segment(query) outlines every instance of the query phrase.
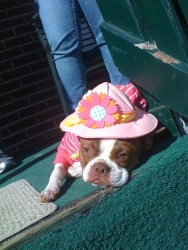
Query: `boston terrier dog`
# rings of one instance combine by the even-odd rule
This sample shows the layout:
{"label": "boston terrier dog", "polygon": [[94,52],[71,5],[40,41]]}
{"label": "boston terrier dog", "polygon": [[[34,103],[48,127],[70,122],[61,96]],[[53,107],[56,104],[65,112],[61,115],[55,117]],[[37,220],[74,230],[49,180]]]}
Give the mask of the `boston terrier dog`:
{"label": "boston terrier dog", "polygon": [[146,112],[146,101],[136,87],[131,83],[124,86],[119,85],[115,86],[106,82],[99,85],[94,89],[86,94],[79,103],[74,113],[70,115],[60,124],[60,128],[66,132],[58,148],[58,152],[54,162],[55,165],[48,184],[45,189],[41,194],[40,199],[41,202],[49,202],[55,200],[59,195],[62,180],[68,176],[79,177],[83,177],[84,182],[89,182],[93,185],[104,187],[112,186],[113,187],[119,187],[125,184],[129,177],[129,173],[139,164],[139,157],[142,152],[151,148],[154,135],[159,132],[156,128],[158,123],[156,118],[152,115]]}

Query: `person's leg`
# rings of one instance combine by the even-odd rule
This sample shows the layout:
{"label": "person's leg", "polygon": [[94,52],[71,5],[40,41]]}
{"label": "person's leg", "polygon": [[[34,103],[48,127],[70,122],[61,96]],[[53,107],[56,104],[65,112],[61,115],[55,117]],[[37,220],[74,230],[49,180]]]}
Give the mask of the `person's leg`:
{"label": "person's leg", "polygon": [[43,24],[45,32],[46,33],[51,50],[55,62],[56,68],[63,86],[67,107],[69,113],[73,111],[77,106],[78,103],[87,90],[86,83],[86,74],[83,60],[82,55],[82,42],[80,32],[80,27],[79,8],[78,4],[76,0],[39,0],[35,2],[38,4],[39,14]]}
{"label": "person's leg", "polygon": [[78,1],[91,28],[96,40],[97,44],[100,48],[104,61],[110,77],[111,82],[115,85],[120,84],[124,85],[130,83],[130,80],[119,72],[114,63],[110,53],[104,39],[100,29],[100,25],[104,22],[104,20],[97,5],[96,0],[78,0]]}

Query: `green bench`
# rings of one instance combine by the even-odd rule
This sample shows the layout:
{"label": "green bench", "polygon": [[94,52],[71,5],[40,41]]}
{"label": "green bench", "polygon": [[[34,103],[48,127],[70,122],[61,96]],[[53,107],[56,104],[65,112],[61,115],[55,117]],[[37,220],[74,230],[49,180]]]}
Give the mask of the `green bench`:
{"label": "green bench", "polygon": [[105,21],[101,28],[103,34],[116,66],[122,73],[130,78],[138,87],[146,98],[149,104],[149,111],[155,115],[169,130],[173,136],[177,136],[188,133],[187,121],[188,115],[188,24],[188,7],[187,0],[176,1],[166,0],[154,0],[150,1],[136,0],[97,0],[100,9]]}

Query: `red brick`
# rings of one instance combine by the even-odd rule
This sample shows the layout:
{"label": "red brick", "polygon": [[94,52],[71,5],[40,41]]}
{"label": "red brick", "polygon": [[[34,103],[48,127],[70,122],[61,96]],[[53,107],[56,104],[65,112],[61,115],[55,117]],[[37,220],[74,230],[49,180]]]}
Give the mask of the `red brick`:
{"label": "red brick", "polygon": [[[2,95],[0,97],[0,106],[5,105],[3,104],[7,104],[6,103],[11,101],[10,95],[7,93],[8,94]],[[2,113],[3,110],[2,106],[0,111],[2,114],[3,112]]]}
{"label": "red brick", "polygon": [[36,91],[36,94],[39,90],[38,85],[36,84],[32,84],[34,85],[30,85],[23,88],[19,88],[16,90],[12,92],[11,91],[11,95],[12,99],[17,99],[22,97],[23,96],[28,97],[26,96],[32,93],[33,95]]}
{"label": "red brick", "polygon": [[49,139],[55,137],[59,138],[59,142],[60,142],[63,136],[63,133],[59,128],[58,126],[57,128],[55,128],[52,130],[45,133],[46,138]]}
{"label": "red brick", "polygon": [[37,123],[37,121],[35,117],[29,117],[31,118],[27,118],[26,120],[17,120],[17,123],[11,124],[13,125],[8,126],[8,128],[10,132],[11,133],[15,133],[19,131],[25,129],[23,130],[27,130],[28,127],[35,126]]}
{"label": "red brick", "polygon": [[2,1],[1,0],[0,5],[1,9],[0,7],[1,11],[3,9],[7,9],[13,7],[14,7],[18,4],[16,0],[12,0],[10,1]]}
{"label": "red brick", "polygon": [[27,84],[42,80],[43,79],[50,77],[48,76],[48,72],[46,70],[42,70],[39,72],[34,73],[22,78],[21,81],[21,82],[23,85],[27,85]]}
{"label": "red brick", "polygon": [[8,57],[4,47],[4,45],[5,44],[1,43],[0,44],[3,45],[1,49],[0,55],[1,63],[6,63],[8,61]]}
{"label": "red brick", "polygon": [[35,41],[30,44],[22,45],[22,51],[25,53],[23,54],[27,53],[31,54],[32,51],[37,51],[38,53],[38,50],[44,50],[42,45],[40,41],[37,39],[37,41]]}
{"label": "red brick", "polygon": [[29,12],[33,12],[34,10],[33,4],[29,5],[25,5],[21,6],[20,4],[20,6],[16,8],[10,9],[7,10],[8,16],[11,17],[22,15]]}
{"label": "red brick", "polygon": [[34,41],[38,40],[38,36],[36,32],[35,32],[31,34],[31,36],[33,40]]}
{"label": "red brick", "polygon": [[[60,95],[56,95],[53,99],[49,100],[47,100],[47,103],[46,101],[48,107],[59,106],[59,105],[62,106],[61,103],[59,96]],[[63,110],[63,107],[62,108]]]}
{"label": "red brick", "polygon": [[[0,51],[3,51],[4,52],[5,47],[4,46],[3,42],[0,42]],[[2,54],[2,53],[0,53],[0,59]]]}
{"label": "red brick", "polygon": [[0,116],[1,117],[0,120],[1,127],[7,126],[11,123],[14,122],[20,118],[18,117],[17,113],[12,113],[14,114],[11,114],[7,116],[8,115],[4,116]]}
{"label": "red brick", "polygon": [[1,41],[7,39],[14,37],[15,35],[13,31],[14,30],[3,30],[5,31],[1,32],[0,31]]}
{"label": "red brick", "polygon": [[58,117],[54,119],[56,125],[59,127],[60,123],[65,119],[65,115],[63,114]]}
{"label": "red brick", "polygon": [[29,35],[23,35],[25,36],[15,37],[15,38],[10,40],[4,41],[4,43],[6,47],[6,49],[9,49],[17,46],[21,46],[23,44],[27,43],[32,42],[31,36]]}
{"label": "red brick", "polygon": [[[2,59],[3,60],[9,59],[9,60],[14,57],[21,55],[22,55],[22,52],[20,48],[15,48],[13,49],[12,47],[11,49],[4,51],[1,53],[0,52],[0,56]],[[3,53],[3,57],[2,55]]]}
{"label": "red brick", "polygon": [[[33,13],[33,11],[29,13],[26,13],[24,16],[25,21],[27,22],[31,22],[33,15],[35,15],[38,10],[34,11]],[[33,6],[35,10],[36,8],[35,4],[34,3]],[[33,0],[33,2],[34,2],[34,1]]]}
{"label": "red brick", "polygon": [[20,117],[24,118],[29,116],[31,115],[35,116],[33,115],[37,115],[37,113],[42,112],[46,110],[46,106],[45,103],[41,103],[31,106],[30,107],[23,110],[21,110],[18,112],[20,115]]}
{"label": "red brick", "polygon": [[10,145],[18,144],[19,142],[24,140],[27,139],[27,134],[25,132],[21,132],[15,135],[11,135],[9,138],[4,139],[6,138],[2,138],[3,141],[5,145],[5,147],[8,147]]}
{"label": "red brick", "polygon": [[49,66],[48,62],[45,58],[45,60],[41,60],[37,62],[30,64],[30,67],[32,71],[36,71],[42,69],[50,67]]}
{"label": "red brick", "polygon": [[27,107],[29,104],[27,99],[25,97],[24,99],[13,101],[9,103],[7,103],[7,105],[3,107],[3,110],[2,108],[1,113],[5,115],[15,110],[18,110],[24,107]]}
{"label": "red brick", "polygon": [[8,133],[7,127],[2,129],[1,127],[1,135],[0,133],[1,138],[6,137],[10,136],[9,135],[9,131]]}
{"label": "red brick", "polygon": [[[24,25],[14,27],[14,31],[16,35],[23,35],[24,33],[28,34],[28,30],[30,30],[30,24],[27,23]],[[34,31],[33,31],[33,32],[37,33]]]}
{"label": "red brick", "polygon": [[6,148],[5,149],[6,154],[11,155],[12,156],[15,152],[16,154],[17,150],[16,146],[12,146],[12,144],[10,147]]}
{"label": "red brick", "polygon": [[56,92],[54,88],[51,88],[45,91],[45,88],[44,91],[41,91],[37,93],[35,93],[35,95],[30,96],[29,99],[31,103],[39,102],[40,101],[45,99],[46,101],[48,98],[52,98],[55,94],[56,96]]}
{"label": "red brick", "polygon": [[40,52],[41,58],[46,58],[46,54],[45,50],[41,50]]}
{"label": "red brick", "polygon": [[[0,20],[4,20],[3,21],[7,18],[7,14],[6,11],[1,11],[0,14]],[[1,31],[4,27],[3,28],[3,23],[4,22],[0,23],[0,29]],[[2,7],[1,2],[0,1],[0,11]]]}
{"label": "red brick", "polygon": [[33,53],[29,55],[22,55],[21,57],[14,59],[12,59],[12,61],[15,67],[17,67],[27,64],[32,63],[41,59],[39,53],[34,51],[33,52]]}
{"label": "red brick", "polygon": [[10,91],[11,89],[11,91],[17,89],[21,87],[21,85],[19,81],[20,80],[18,80],[11,82],[7,83],[7,82],[3,84],[1,84],[1,93],[5,93]]}
{"label": "red brick", "polygon": [[26,0],[28,1],[23,0],[19,0],[19,4],[22,5],[26,4],[31,3],[35,6],[34,1],[32,0]]}
{"label": "red brick", "polygon": [[37,115],[37,117],[40,123],[41,122],[42,122],[50,118],[51,119],[53,119],[53,117],[60,116],[62,115],[62,108],[60,107],[58,107],[53,109],[47,110],[47,111]]}
{"label": "red brick", "polygon": [[21,77],[30,73],[30,71],[29,67],[25,66],[27,67],[23,67],[18,69],[10,70],[10,72],[2,73],[1,76],[3,80],[3,81],[7,81],[12,80],[15,78],[17,78]]}
{"label": "red brick", "polygon": [[45,140],[45,138],[43,134],[41,135],[36,135],[35,137],[29,138],[25,141],[23,142],[21,142],[17,145],[16,146],[19,152],[20,151],[24,150],[34,145],[36,145],[41,142]]}
{"label": "red brick", "polygon": [[[23,25],[24,21],[23,17],[22,16],[18,16],[13,19],[7,18],[5,18],[3,20],[3,24],[1,30],[1,31],[4,30],[11,28],[13,28],[15,26],[19,25]],[[11,2],[10,0],[9,2]]]}
{"label": "red brick", "polygon": [[0,64],[1,74],[4,72],[11,70],[12,70],[13,67],[10,61],[5,61],[7,62],[1,62]]}
{"label": "red brick", "polygon": [[27,132],[29,136],[33,136],[41,133],[45,133],[45,131],[49,130],[54,128],[54,124],[53,121],[48,121],[44,123],[43,123],[32,128],[27,130]]}
{"label": "red brick", "polygon": [[38,84],[40,87],[40,89],[47,88],[51,86],[55,86],[54,80],[53,77],[50,77],[45,79],[39,83]]}

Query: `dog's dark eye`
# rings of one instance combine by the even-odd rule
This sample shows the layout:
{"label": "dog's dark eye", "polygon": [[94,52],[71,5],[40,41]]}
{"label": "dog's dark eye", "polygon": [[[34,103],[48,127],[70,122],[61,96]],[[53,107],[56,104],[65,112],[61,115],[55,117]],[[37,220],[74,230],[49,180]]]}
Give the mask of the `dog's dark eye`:
{"label": "dog's dark eye", "polygon": [[88,154],[89,152],[89,148],[87,147],[83,147],[83,150],[84,154]]}
{"label": "dog's dark eye", "polygon": [[118,159],[122,159],[122,160],[127,158],[127,155],[125,153],[121,153],[118,157]]}

